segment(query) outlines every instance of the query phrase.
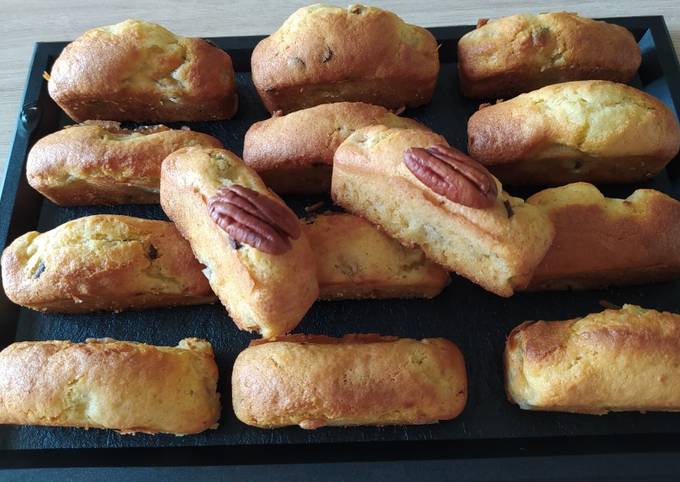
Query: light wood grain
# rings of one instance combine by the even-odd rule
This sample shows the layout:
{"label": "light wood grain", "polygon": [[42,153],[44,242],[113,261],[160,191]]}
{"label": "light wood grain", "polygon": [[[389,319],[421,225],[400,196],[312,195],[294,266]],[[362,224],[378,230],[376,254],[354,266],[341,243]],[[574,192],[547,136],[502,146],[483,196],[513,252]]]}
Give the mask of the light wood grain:
{"label": "light wood grain", "polygon": [[[266,0],[254,1],[238,0],[189,2],[185,0],[164,1],[148,0],[143,2],[119,1],[96,2],[76,0],[63,0],[58,2],[39,0],[2,0],[2,42],[0,46],[0,183],[4,181],[4,168],[9,146],[14,134],[17,114],[22,95],[33,47],[36,41],[52,41],[71,40],[91,27],[115,23],[128,18],[138,18],[159,23],[179,34],[193,36],[234,36],[272,33],[293,10],[312,2]],[[559,10],[575,11],[582,15],[592,17],[647,15],[664,15],[674,43],[676,51],[680,50],[680,10],[677,0],[663,0],[647,1],[634,0],[590,2],[584,1],[506,1],[484,2],[477,0],[442,0],[416,1],[401,0],[381,1],[375,0],[367,3],[392,10],[409,22],[424,26],[459,25],[474,24],[479,17],[497,17],[522,12],[532,13]]]}

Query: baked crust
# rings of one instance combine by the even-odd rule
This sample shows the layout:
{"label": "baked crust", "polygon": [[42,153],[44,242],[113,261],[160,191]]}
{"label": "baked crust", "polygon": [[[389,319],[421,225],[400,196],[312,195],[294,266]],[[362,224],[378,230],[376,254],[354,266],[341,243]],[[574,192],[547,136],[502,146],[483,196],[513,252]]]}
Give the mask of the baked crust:
{"label": "baked crust", "polygon": [[544,208],[554,224],[556,233],[553,243],[536,270],[529,286],[528,290],[563,289],[591,289],[619,285],[640,284],[667,280],[680,277],[680,201],[654,190],[640,189],[624,200],[604,197],[595,186],[585,183],[575,183],[561,187],[544,190],[530,197],[526,202]]}
{"label": "baked crust", "polygon": [[296,10],[277,31],[260,42],[254,50],[251,59],[253,82],[266,108],[271,112],[280,110],[285,113],[329,102],[348,101],[360,101],[396,109],[406,106],[413,107],[429,103],[433,94],[439,69],[439,60],[436,40],[426,29],[405,23],[394,13],[377,8],[355,5],[344,8],[316,4]]}
{"label": "baked crust", "polygon": [[464,96],[475,98],[509,98],[551,84],[575,80],[594,79],[627,82],[634,76],[641,63],[641,53],[633,34],[623,27],[586,18],[567,12],[556,12],[536,15],[515,15],[489,21],[465,35],[458,41],[458,62],[461,90]]}
{"label": "baked crust", "polygon": [[180,435],[197,433],[216,427],[220,414],[220,398],[217,388],[218,371],[210,343],[196,338],[188,338],[180,341],[177,347],[162,347],[110,339],[88,340],[84,343],[65,341],[16,342],[0,352],[0,423],[114,429],[125,434],[140,432],[153,434],[159,432]]}
{"label": "baked crust", "polygon": [[162,125],[142,127],[131,130],[122,128],[118,122],[108,121],[87,121],[83,124],[71,126],[41,138],[29,152],[26,168],[27,179],[30,185],[53,202],[62,206],[139,203],[159,204],[160,174],[161,161],[168,155],[179,148],[191,146],[222,147],[221,142],[209,135],[184,129],[171,129]]}
{"label": "baked crust", "polygon": [[338,146],[352,133],[360,128],[376,124],[380,124],[395,127],[427,128],[414,120],[397,116],[384,107],[358,102],[338,102],[329,104],[324,104],[254,123],[246,133],[244,141],[243,158],[245,163],[257,171],[270,188],[280,194],[296,194],[327,193],[330,189],[333,156]]}
{"label": "baked crust", "polygon": [[482,108],[471,117],[468,124],[468,151],[472,157],[488,167],[504,183],[522,185],[559,185],[571,182],[615,183],[645,180],[661,171],[680,149],[680,127],[673,113],[660,101],[654,97],[627,85],[604,81],[576,81],[546,87],[491,106]]}
{"label": "baked crust", "polygon": [[379,230],[367,221],[351,214],[331,213],[317,216],[303,226],[312,246],[316,260],[321,299],[407,298],[418,297],[431,298],[439,294],[450,281],[448,272],[436,264],[428,260],[422,251],[416,248],[406,248]]}
{"label": "baked crust", "polygon": [[237,95],[234,71],[230,55],[202,39],[177,36],[159,25],[136,20],[127,20],[118,24],[91,29],[64,48],[52,67],[48,87],[50,97],[73,119],[79,122],[90,119],[147,122],[161,122],[215,120],[231,118],[237,110]]}
{"label": "baked crust", "polygon": [[680,315],[641,308],[633,305],[625,305],[619,310],[608,310],[572,320],[553,322],[526,322],[513,329],[507,341],[505,355],[506,388],[509,399],[523,409],[573,412],[593,414],[604,414],[610,411],[680,411],[680,392],[677,388],[678,372],[680,365]]}
{"label": "baked crust", "polygon": [[415,177],[403,162],[403,152],[410,147],[426,147],[437,144],[447,144],[443,137],[429,131],[372,126],[360,130],[349,137],[337,150],[335,155],[332,183],[332,197],[337,204],[379,226],[388,234],[408,247],[419,246],[431,260],[466,277],[490,291],[502,296],[511,296],[515,289],[526,288],[536,267],[547,251],[554,235],[553,228],[546,214],[541,210],[503,192],[499,183],[498,196],[492,207],[485,209],[476,209],[457,204],[431,190]]}
{"label": "baked crust", "polygon": [[203,267],[192,256],[190,245],[179,235],[172,223],[117,215],[94,215],[73,220],[45,233],[29,232],[13,241],[4,251],[2,257],[2,281],[7,297],[17,304],[41,311],[80,313],[101,310],[119,310],[209,303],[215,301],[215,297],[201,271]]}
{"label": "baked crust", "polygon": [[270,191],[256,173],[231,152],[224,149],[190,147],[178,150],[164,160],[161,169],[161,206],[180,232],[189,242],[197,259],[207,267],[205,273],[214,291],[240,329],[259,332],[266,338],[287,333],[297,325],[319,295],[314,256],[304,232],[297,240],[291,240],[292,249],[283,254],[273,255],[258,250],[248,245],[232,243],[227,233],[215,223],[210,216],[207,204],[209,198],[215,195],[220,187],[236,184],[246,187],[283,204],[279,197]]}
{"label": "baked crust", "polygon": [[264,428],[298,425],[306,430],[326,426],[414,424],[432,423],[457,417],[463,411],[467,397],[467,380],[463,357],[456,344],[441,338],[418,340],[372,335],[346,335],[343,339],[318,336],[293,335],[264,342],[257,341],[240,353],[235,362],[232,375],[232,402],[237,418],[246,424]]}

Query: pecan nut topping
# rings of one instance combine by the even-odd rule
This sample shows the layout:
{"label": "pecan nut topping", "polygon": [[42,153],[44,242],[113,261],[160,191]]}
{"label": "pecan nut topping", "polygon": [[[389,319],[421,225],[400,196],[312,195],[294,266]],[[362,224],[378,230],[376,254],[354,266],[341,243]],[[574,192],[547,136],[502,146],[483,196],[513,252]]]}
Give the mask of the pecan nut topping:
{"label": "pecan nut topping", "polygon": [[475,208],[481,209],[490,207],[495,203],[498,193],[497,185],[493,177],[486,168],[459,150],[442,144],[438,144],[426,148],[412,147],[404,151],[404,162],[408,168],[419,180],[433,191],[456,203]]}
{"label": "pecan nut topping", "polygon": [[296,216],[284,205],[271,198],[246,187],[234,184],[219,189],[216,195],[208,199],[208,207],[211,218],[234,240],[238,243],[246,244],[266,253],[277,255],[285,253],[293,247],[289,239],[298,239],[301,234],[300,224]]}

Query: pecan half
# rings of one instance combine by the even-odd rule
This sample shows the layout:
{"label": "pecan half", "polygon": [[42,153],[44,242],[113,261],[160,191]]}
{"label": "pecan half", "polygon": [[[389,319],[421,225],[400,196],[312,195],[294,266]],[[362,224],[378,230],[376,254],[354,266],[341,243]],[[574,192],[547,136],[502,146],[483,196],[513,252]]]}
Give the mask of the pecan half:
{"label": "pecan half", "polygon": [[424,148],[412,147],[404,151],[404,162],[410,171],[422,182],[434,192],[441,195],[454,202],[473,208],[486,208],[493,205],[497,197],[498,192],[495,180],[486,168],[462,152],[449,146],[439,144]]}
{"label": "pecan half", "polygon": [[208,207],[211,218],[236,242],[246,244],[266,253],[277,255],[285,253],[292,248],[290,239],[298,239],[301,234],[300,224],[296,216],[284,205],[271,198],[246,187],[234,184],[218,190],[217,194],[208,200]]}

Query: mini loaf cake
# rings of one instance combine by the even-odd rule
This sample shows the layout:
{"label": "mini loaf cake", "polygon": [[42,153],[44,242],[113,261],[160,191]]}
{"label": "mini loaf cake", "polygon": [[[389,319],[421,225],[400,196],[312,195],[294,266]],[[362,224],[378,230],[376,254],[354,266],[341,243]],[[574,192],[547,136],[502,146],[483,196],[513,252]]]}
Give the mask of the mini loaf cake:
{"label": "mini loaf cake", "polygon": [[177,36],[159,25],[136,20],[127,20],[118,24],[96,28],[88,31],[66,47],[54,63],[49,77],[48,88],[50,96],[73,120],[80,122],[90,119],[147,122],[193,121],[226,119],[233,116],[237,108],[237,95],[234,71],[230,55],[204,40]]}
{"label": "mini loaf cake", "polygon": [[245,163],[257,171],[270,188],[280,194],[292,193],[296,194],[329,193],[333,158],[336,149],[350,134],[360,128],[376,124],[398,127],[426,128],[414,120],[397,116],[383,107],[357,102],[339,102],[317,106],[254,123],[245,134],[243,157]]}
{"label": "mini loaf cake", "polygon": [[551,222],[542,210],[504,192],[499,182],[480,165],[462,153],[448,146],[444,138],[430,131],[372,126],[356,131],[336,150],[332,181],[332,196],[335,202],[346,209],[380,226],[388,234],[409,247],[420,247],[430,259],[501,296],[511,296],[515,290],[527,287],[535,268],[548,250],[554,234]]}
{"label": "mini loaf cake", "polygon": [[627,83],[635,74],[641,63],[641,52],[633,35],[624,27],[580,17],[574,13],[557,12],[534,15],[515,15],[490,21],[480,20],[476,29],[463,36],[458,43],[458,61],[461,91],[466,97],[479,98],[509,98],[550,84],[575,80],[599,79]]}
{"label": "mini loaf cake", "polygon": [[319,291],[314,256],[309,243],[298,219],[282,200],[269,190],[255,172],[244,164],[242,160],[228,150],[191,147],[178,150],[163,161],[161,172],[161,206],[180,232],[189,242],[198,260],[206,266],[205,273],[214,291],[240,329],[258,332],[264,337],[278,336],[292,330],[299,322],[318,296]]}
{"label": "mini loaf cake", "polygon": [[[185,304],[211,303],[216,300],[189,246],[178,234],[171,223],[110,215],[95,215],[77,219],[47,233],[27,233],[9,247],[3,259],[3,282],[8,297],[17,303],[40,311],[81,312]],[[426,259],[421,250],[405,248],[359,217],[340,213],[320,215],[302,226],[311,243],[317,268],[321,299],[344,299],[434,297],[449,283],[449,275],[444,269]],[[186,290],[174,292],[183,285]],[[82,273],[88,273],[87,278],[81,279]]]}
{"label": "mini loaf cake", "polygon": [[16,304],[42,311],[78,313],[102,310],[120,311],[126,309],[198,304],[213,302],[215,298],[201,271],[203,267],[193,257],[189,246],[171,223],[116,215],[94,215],[70,221],[46,233],[29,232],[13,241],[4,251],[2,257],[2,281],[7,297]]}
{"label": "mini loaf cake", "polygon": [[319,215],[303,226],[312,246],[316,261],[321,299],[403,298],[420,297],[431,298],[439,294],[448,283],[450,279],[448,272],[426,258],[421,250],[413,248],[406,248],[363,219],[349,214],[332,213]]}
{"label": "mini loaf cake", "polygon": [[512,331],[507,341],[505,355],[506,388],[509,399],[523,409],[557,411],[593,414],[605,414],[610,411],[680,411],[680,391],[677,386],[680,375],[680,315],[644,309],[634,305],[625,305],[620,310],[608,310],[572,320],[553,322],[525,322]]}
{"label": "mini loaf cake", "polygon": [[504,183],[527,185],[541,184],[556,185],[579,181],[598,183],[618,183],[644,180],[657,174],[675,157],[680,147],[680,127],[673,113],[659,99],[626,85],[604,81],[578,81],[549,86],[504,102],[482,108],[471,117],[468,124],[468,151],[473,158],[485,165]]}
{"label": "mini loaf cake", "polygon": [[103,204],[148,203],[159,203],[160,169],[162,160],[177,149],[190,146],[221,147],[220,141],[208,135],[186,129],[175,130],[162,125],[125,129],[117,122],[107,121],[88,121],[82,124],[70,126],[40,139],[29,152],[26,168],[27,179],[31,186],[56,204],[64,206]]}
{"label": "mini loaf cake", "polygon": [[660,192],[647,189],[637,190],[625,200],[604,197],[594,185],[583,183],[576,183],[542,191],[529,198],[527,202],[545,209],[555,226],[555,238],[547,254],[536,269],[528,289],[532,290],[555,289],[581,289],[602,288],[614,285],[638,284],[680,278],[680,202]]}
{"label": "mini loaf cake", "polygon": [[436,40],[427,30],[404,22],[395,14],[378,8],[355,5],[345,8],[316,4],[298,10],[273,34],[260,42],[253,51],[251,61],[253,82],[266,108],[271,112],[280,110],[285,113],[325,103],[344,101],[361,101],[394,109],[419,106],[429,102],[433,94],[439,69],[439,60]]}
{"label": "mini loaf cake", "polygon": [[342,338],[319,336],[291,335],[268,341],[255,341],[236,358],[232,375],[232,401],[236,416],[246,424],[264,428],[298,425],[305,429],[315,429],[323,426],[423,424],[452,419],[461,413],[467,401],[467,380],[463,357],[456,345],[442,338],[418,340],[372,335],[347,335]]}
{"label": "mini loaf cake", "polygon": [[210,343],[196,338],[188,338],[180,341],[177,347],[162,347],[110,339],[88,340],[84,343],[73,343],[68,341],[15,342],[0,352],[0,424],[39,425],[113,429],[125,434],[140,432],[147,433],[195,434],[216,427],[220,414],[220,398],[217,388],[218,371]]}

